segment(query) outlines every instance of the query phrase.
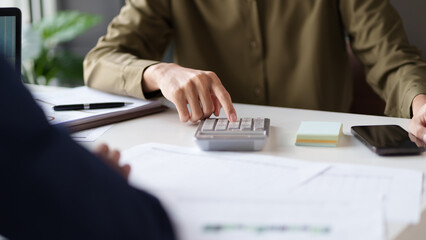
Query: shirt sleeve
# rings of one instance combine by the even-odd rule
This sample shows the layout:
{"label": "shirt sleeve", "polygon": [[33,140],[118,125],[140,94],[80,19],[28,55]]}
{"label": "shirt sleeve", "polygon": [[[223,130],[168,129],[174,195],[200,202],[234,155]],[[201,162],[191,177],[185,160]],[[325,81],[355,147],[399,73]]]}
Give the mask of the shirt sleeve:
{"label": "shirt sleeve", "polygon": [[419,94],[426,93],[426,64],[422,59],[419,49],[409,44],[403,25],[401,18],[388,0],[344,0],[340,2],[340,8],[343,24],[350,37],[353,50],[365,67],[367,81],[371,86],[375,92],[379,94],[386,102],[385,114],[391,116],[402,117],[411,118],[411,108],[412,100]]}
{"label": "shirt sleeve", "polygon": [[141,82],[144,70],[149,66],[158,62],[161,58],[170,41],[172,34],[172,27],[170,17],[170,5],[168,0],[127,0],[119,15],[115,17],[109,25],[106,35],[100,38],[97,44],[87,55],[84,61],[84,77],[86,85],[103,91],[140,98],[144,98],[142,86]]}

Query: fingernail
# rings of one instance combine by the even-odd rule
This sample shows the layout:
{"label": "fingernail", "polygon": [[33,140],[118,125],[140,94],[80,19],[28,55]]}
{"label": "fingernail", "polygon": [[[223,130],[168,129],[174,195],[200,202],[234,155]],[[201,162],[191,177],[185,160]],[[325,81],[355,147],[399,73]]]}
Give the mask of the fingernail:
{"label": "fingernail", "polygon": [[237,117],[235,113],[231,113],[230,116],[230,120],[233,121],[237,121]]}
{"label": "fingernail", "polygon": [[423,142],[426,143],[426,133],[423,137]]}

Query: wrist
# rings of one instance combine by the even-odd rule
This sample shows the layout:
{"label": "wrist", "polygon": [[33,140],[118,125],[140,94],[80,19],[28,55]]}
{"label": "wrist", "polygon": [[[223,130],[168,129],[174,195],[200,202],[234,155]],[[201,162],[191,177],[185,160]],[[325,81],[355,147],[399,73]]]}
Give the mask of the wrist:
{"label": "wrist", "polygon": [[153,92],[159,90],[158,77],[157,78],[158,74],[159,71],[165,63],[159,63],[148,66],[143,72],[142,79],[142,86],[144,93],[148,93]]}

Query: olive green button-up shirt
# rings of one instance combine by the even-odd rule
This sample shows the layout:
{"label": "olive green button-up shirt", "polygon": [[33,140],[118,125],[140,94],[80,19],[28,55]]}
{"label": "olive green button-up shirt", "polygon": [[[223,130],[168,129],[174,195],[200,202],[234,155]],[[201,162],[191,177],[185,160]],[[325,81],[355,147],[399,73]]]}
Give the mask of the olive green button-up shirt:
{"label": "olive green button-up shirt", "polygon": [[100,38],[96,46],[87,55],[84,63],[86,84],[105,91],[144,98],[141,81],[144,69],[160,60],[168,44],[173,40],[175,48],[175,62],[185,67],[213,71],[217,74],[235,102],[299,108],[348,112],[352,99],[352,86],[351,71],[345,44],[345,33],[350,37],[352,49],[365,66],[368,84],[387,102],[385,113],[391,116],[410,117],[411,102],[416,95],[426,92],[426,64],[422,61],[419,50],[409,45],[400,17],[387,0],[128,0],[118,16],[110,23],[107,34]]}

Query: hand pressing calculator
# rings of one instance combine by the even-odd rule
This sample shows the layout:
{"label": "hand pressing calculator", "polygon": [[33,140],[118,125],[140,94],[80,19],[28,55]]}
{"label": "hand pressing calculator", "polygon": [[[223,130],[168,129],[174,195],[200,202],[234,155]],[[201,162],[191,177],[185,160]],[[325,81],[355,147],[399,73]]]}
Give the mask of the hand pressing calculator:
{"label": "hand pressing calculator", "polygon": [[235,122],[231,122],[224,118],[210,118],[201,121],[196,131],[195,136],[196,142],[201,149],[209,151],[257,151],[263,148],[269,135],[270,118],[243,118],[239,119]]}

